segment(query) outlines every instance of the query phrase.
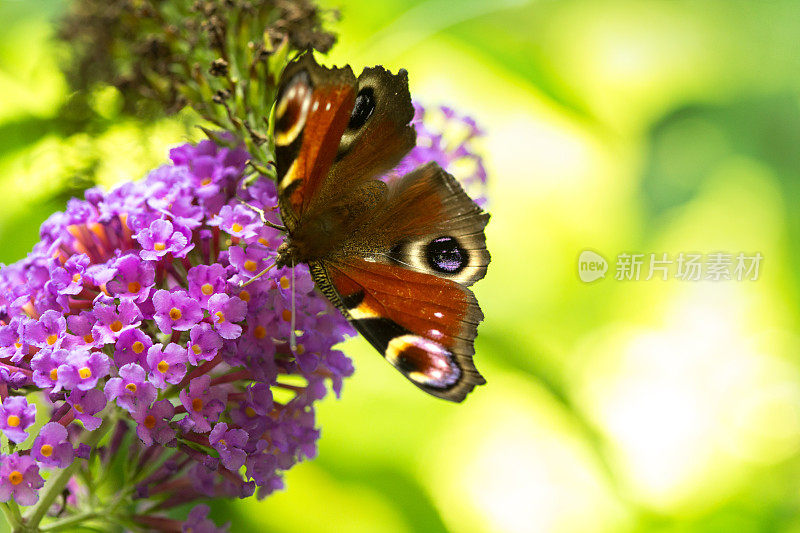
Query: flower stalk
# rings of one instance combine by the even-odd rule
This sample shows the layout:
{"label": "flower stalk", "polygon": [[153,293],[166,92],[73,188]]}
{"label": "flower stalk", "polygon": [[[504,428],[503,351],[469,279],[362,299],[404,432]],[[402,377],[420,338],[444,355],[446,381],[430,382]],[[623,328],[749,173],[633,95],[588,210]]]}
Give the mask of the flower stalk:
{"label": "flower stalk", "polygon": [[0,509],[11,527],[13,531],[17,531],[23,526],[23,519],[16,501],[11,501],[4,503],[0,503]]}
{"label": "flower stalk", "polygon": [[214,130],[226,131],[243,140],[252,159],[252,169],[263,175],[274,176],[272,144],[270,140],[270,115],[279,76],[285,64],[295,52],[312,48],[326,53],[334,43],[336,37],[323,29],[324,24],[337,16],[335,12],[321,10],[308,0],[175,0],[168,2],[149,0],[87,0],[73,3],[60,28],[60,36],[73,48],[73,57],[67,72],[69,81],[77,90],[90,90],[98,84],[110,84],[122,92],[126,112],[140,117],[144,108],[153,113],[176,112],[187,105],[213,126],[202,128],[216,142],[228,140],[215,135]]}
{"label": "flower stalk", "polygon": [[[63,491],[67,484],[81,464],[81,459],[75,459],[70,465],[57,473],[54,478],[48,480],[37,504],[31,508],[23,519],[22,527],[36,531],[35,530],[39,529],[39,524],[55,500]],[[116,418],[107,418],[98,429],[88,434],[83,442],[86,446],[93,447],[104,437],[110,428],[114,426],[116,422]],[[55,522],[54,525],[59,524],[59,522]]]}

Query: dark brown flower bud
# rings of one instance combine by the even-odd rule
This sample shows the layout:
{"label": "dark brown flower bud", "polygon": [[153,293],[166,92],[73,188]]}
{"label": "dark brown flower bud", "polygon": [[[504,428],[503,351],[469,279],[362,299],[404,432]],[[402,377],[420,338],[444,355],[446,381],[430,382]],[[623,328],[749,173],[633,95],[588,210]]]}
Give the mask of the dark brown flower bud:
{"label": "dark brown flower bud", "polygon": [[229,90],[225,89],[217,90],[212,99],[214,103],[221,104],[225,102],[226,100],[230,98],[231,94]]}
{"label": "dark brown flower bud", "polygon": [[76,94],[89,95],[96,86],[112,85],[121,92],[123,104],[122,113],[139,118],[153,118],[178,111],[185,105],[194,109],[200,116],[244,141],[254,160],[266,162],[273,158],[267,140],[270,111],[275,98],[277,80],[285,62],[296,51],[313,48],[326,53],[335,41],[335,36],[323,30],[323,23],[331,19],[332,11],[319,9],[312,0],[72,0],[60,27],[59,35],[71,48],[71,62],[66,69],[71,87]]}
{"label": "dark brown flower bud", "polygon": [[228,75],[229,69],[229,65],[227,61],[221,58],[219,58],[213,61],[209,69],[209,73],[213,76],[220,77],[224,77]]}

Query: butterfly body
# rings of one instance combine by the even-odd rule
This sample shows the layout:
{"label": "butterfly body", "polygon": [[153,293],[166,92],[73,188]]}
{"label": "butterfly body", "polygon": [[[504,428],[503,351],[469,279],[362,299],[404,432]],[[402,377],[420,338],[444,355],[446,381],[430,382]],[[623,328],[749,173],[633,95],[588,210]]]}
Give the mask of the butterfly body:
{"label": "butterfly body", "polygon": [[468,286],[484,276],[489,260],[483,230],[489,218],[464,192],[455,179],[432,162],[400,178],[381,180],[415,145],[416,135],[410,122],[414,115],[405,70],[393,75],[381,67],[367,68],[357,79],[348,66],[341,69],[320,67],[308,53],[287,66],[281,78],[275,113],[276,160],[280,211],[288,236],[278,251],[277,266],[307,263],[317,286],[379,352],[413,383],[434,396],[460,402],[475,386],[486,382],[472,363],[477,325],[484,316]]}

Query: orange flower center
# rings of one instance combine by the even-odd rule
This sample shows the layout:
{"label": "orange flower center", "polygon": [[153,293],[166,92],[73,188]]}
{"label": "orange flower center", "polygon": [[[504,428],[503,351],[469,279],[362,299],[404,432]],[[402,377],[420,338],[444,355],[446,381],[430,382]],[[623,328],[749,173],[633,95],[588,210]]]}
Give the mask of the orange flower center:
{"label": "orange flower center", "polygon": [[201,184],[202,186],[206,186],[212,183],[212,179],[209,177],[202,179]]}
{"label": "orange flower center", "polygon": [[94,341],[93,336],[90,334],[86,334],[83,338],[85,343],[93,343]]}
{"label": "orange flower center", "polygon": [[180,309],[176,308],[172,308],[169,313],[170,318],[174,321],[181,319],[182,315]]}
{"label": "orange flower center", "polygon": [[82,414],[84,411],[84,409],[82,405],[77,403],[73,405],[74,410]]}
{"label": "orange flower center", "polygon": [[128,284],[127,288],[129,293],[136,293],[140,291],[141,289],[141,284],[138,282],[134,281],[129,283]]}
{"label": "orange flower center", "polygon": [[214,290],[212,285],[208,283],[201,285],[201,291],[204,295],[208,296],[212,294]]}
{"label": "orange flower center", "polygon": [[147,415],[143,421],[144,425],[147,429],[152,429],[156,424],[156,420],[154,416],[152,415]]}
{"label": "orange flower center", "polygon": [[215,315],[217,318],[219,323],[225,322],[225,318],[224,314],[220,311],[219,311],[215,313]]}
{"label": "orange flower center", "polygon": [[134,383],[128,383],[125,387],[129,392],[134,393],[137,391],[137,385]]}
{"label": "orange flower center", "polygon": [[290,310],[288,309],[284,309],[282,312],[282,319],[288,322],[291,320],[292,314]]}
{"label": "orange flower center", "polygon": [[267,331],[265,327],[261,325],[257,325],[254,329],[253,333],[255,338],[259,339],[263,339],[266,335]]}
{"label": "orange flower center", "polygon": [[158,372],[165,373],[169,370],[169,363],[164,360],[161,360],[157,365]]}
{"label": "orange flower center", "polygon": [[7,418],[7,425],[11,427],[17,427],[19,426],[21,422],[20,418],[16,415],[9,415]]}
{"label": "orange flower center", "polygon": [[233,232],[241,232],[243,228],[243,226],[242,225],[238,223],[234,223],[231,228]]}
{"label": "orange flower center", "polygon": [[73,282],[77,283],[78,282],[81,280],[81,275],[77,273],[75,274],[74,274],[72,278]]}
{"label": "orange flower center", "polygon": [[286,276],[281,277],[281,278],[279,282],[282,289],[288,289],[290,286],[290,282]]}
{"label": "orange flower center", "polygon": [[200,354],[202,350],[200,346],[196,344],[195,343],[192,347],[192,350],[196,356]]}
{"label": "orange flower center", "polygon": [[121,321],[119,320],[115,320],[117,321],[112,322],[109,327],[110,328],[112,332],[116,333],[120,331],[122,329],[123,325]]}
{"label": "orange flower center", "polygon": [[154,243],[154,250],[157,251],[162,251],[166,249],[166,244],[162,242],[158,242]]}
{"label": "orange flower center", "polygon": [[239,298],[245,302],[249,302],[250,300],[250,293],[246,290],[241,290],[239,294]]}
{"label": "orange flower center", "polygon": [[263,237],[261,237],[256,241],[260,244],[266,246],[268,245],[268,240]]}
{"label": "orange flower center", "polygon": [[58,373],[57,368],[54,368],[50,370],[49,376],[52,381],[56,381],[58,378]]}
{"label": "orange flower center", "polygon": [[51,456],[53,452],[53,448],[50,444],[45,444],[41,446],[40,451],[41,455],[45,457],[49,457]]}
{"label": "orange flower center", "polygon": [[88,367],[84,367],[80,369],[79,369],[78,373],[82,380],[83,379],[87,379],[91,377],[92,375],[91,369]]}
{"label": "orange flower center", "polygon": [[252,407],[248,406],[245,410],[245,413],[247,417],[252,418],[256,416],[256,412],[255,411]]}
{"label": "orange flower center", "polygon": [[53,345],[57,342],[58,338],[59,337],[55,334],[52,334],[48,336],[46,340],[47,344],[51,346]]}
{"label": "orange flower center", "polygon": [[202,399],[198,398],[194,398],[191,403],[191,406],[194,411],[200,411],[203,407],[203,403]]}
{"label": "orange flower center", "polygon": [[244,267],[246,271],[254,272],[257,268],[257,264],[255,261],[251,260],[246,260],[244,263]]}
{"label": "orange flower center", "polygon": [[140,341],[135,341],[132,346],[132,350],[137,354],[139,354],[143,352],[145,347],[143,343]]}
{"label": "orange flower center", "polygon": [[302,344],[298,344],[296,347],[295,353],[298,355],[302,355],[305,351],[305,349],[303,345]]}
{"label": "orange flower center", "polygon": [[12,471],[9,475],[8,478],[11,484],[16,486],[16,485],[20,484],[23,480],[23,476],[21,472],[14,470],[16,471]]}

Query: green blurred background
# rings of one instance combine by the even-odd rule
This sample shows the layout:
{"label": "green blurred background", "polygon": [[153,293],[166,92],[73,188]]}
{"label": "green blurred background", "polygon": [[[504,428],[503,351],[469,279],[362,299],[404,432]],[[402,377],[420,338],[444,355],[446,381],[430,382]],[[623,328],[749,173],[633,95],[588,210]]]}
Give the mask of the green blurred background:
{"label": "green blurred background", "polygon": [[[486,232],[493,259],[488,276],[475,288],[486,316],[476,343],[476,364],[489,381],[458,406],[420,394],[359,338],[345,345],[358,368],[340,400],[324,401],[318,414],[322,431],[319,458],[294,467],[286,476],[288,490],[266,499],[214,504],[213,518],[232,521],[232,530],[306,531],[609,532],[800,532],[800,359],[797,306],[800,274],[800,4],[796,0],[761,2],[719,1],[325,0],[325,6],[340,8],[339,39],[327,62],[408,68],[414,98],[430,105],[445,103],[472,115],[488,132],[482,144],[490,176],[491,222]],[[22,258],[36,240],[39,223],[96,175],[104,185],[139,177],[166,159],[168,147],[198,137],[186,116],[144,124],[118,115],[118,94],[101,87],[89,100],[96,119],[89,125],[70,109],[71,97],[59,67],[68,51],[53,39],[53,22],[65,5],[55,0],[0,1],[0,262]],[[667,253],[760,252],[764,257],[757,282],[615,281],[612,262],[620,252]],[[609,276],[590,285],[579,281],[576,260],[583,249],[597,250],[611,262]]]}

